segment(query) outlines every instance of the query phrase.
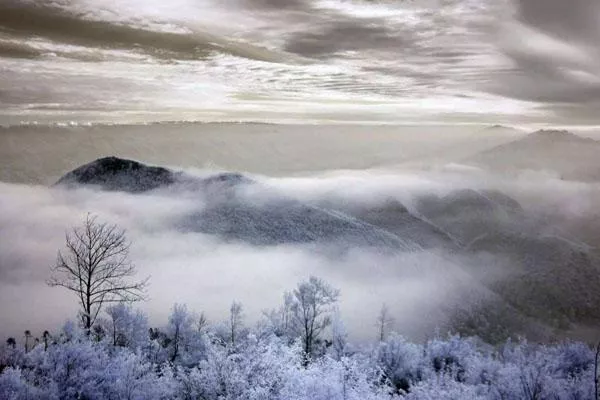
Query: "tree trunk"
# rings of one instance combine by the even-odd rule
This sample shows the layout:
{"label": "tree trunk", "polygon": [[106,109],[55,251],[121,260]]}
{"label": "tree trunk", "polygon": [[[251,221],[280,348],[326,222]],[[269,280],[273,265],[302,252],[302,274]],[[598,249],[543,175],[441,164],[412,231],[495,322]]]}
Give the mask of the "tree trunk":
{"label": "tree trunk", "polygon": [[86,335],[89,336],[91,332],[91,292],[90,294],[91,286],[91,276],[89,276],[88,279],[86,291],[86,305],[85,310],[84,310],[86,314],[85,317],[85,325]]}
{"label": "tree trunk", "polygon": [[600,342],[598,342],[596,349],[594,361],[594,378],[595,396],[595,400],[600,400],[599,393],[599,379],[598,374],[600,351]]}

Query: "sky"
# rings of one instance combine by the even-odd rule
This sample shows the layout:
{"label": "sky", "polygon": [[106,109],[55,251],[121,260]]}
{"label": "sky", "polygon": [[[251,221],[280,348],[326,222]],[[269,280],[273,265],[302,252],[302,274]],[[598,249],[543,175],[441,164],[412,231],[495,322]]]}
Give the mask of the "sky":
{"label": "sky", "polygon": [[600,95],[600,4],[593,0],[438,0],[377,1],[355,0],[199,0],[150,1],[66,0],[46,2],[43,6],[31,0],[9,0],[0,5],[0,66],[3,72],[0,82],[0,123],[15,124],[22,121],[97,120],[113,122],[143,120],[226,120],[280,122],[417,122],[421,121],[574,124],[597,124]]}

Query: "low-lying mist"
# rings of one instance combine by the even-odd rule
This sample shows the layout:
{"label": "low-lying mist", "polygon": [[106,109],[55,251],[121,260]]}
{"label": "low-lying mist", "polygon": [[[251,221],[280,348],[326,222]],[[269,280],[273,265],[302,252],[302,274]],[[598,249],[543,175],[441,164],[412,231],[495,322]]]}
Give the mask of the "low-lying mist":
{"label": "low-lying mist", "polygon": [[[163,325],[174,302],[182,303],[216,321],[224,319],[232,300],[243,302],[249,321],[259,320],[262,310],[279,307],[284,292],[312,274],[320,277],[341,290],[340,312],[355,340],[375,338],[375,321],[379,308],[386,302],[394,316],[394,330],[418,340],[432,334],[436,328],[457,330],[494,339],[521,334],[541,341],[564,335],[580,338],[583,328],[598,325],[600,315],[594,312],[599,265],[595,248],[600,237],[599,211],[600,185],[567,181],[538,172],[508,177],[456,164],[431,170],[386,169],[354,171],[331,171],[299,178],[275,178],[252,175],[248,184],[204,186],[187,182],[134,194],[92,187],[34,186],[0,183],[0,303],[0,334],[8,336],[27,330],[54,329],[76,314],[76,299],[59,288],[48,288],[45,282],[59,250],[64,245],[65,231],[81,224],[87,212],[125,229],[132,244],[131,257],[141,276],[151,275],[147,301],[138,305],[149,313],[151,324]],[[215,175],[209,171],[184,171],[185,176],[201,179]],[[289,239],[274,240],[271,229],[289,232]]]}

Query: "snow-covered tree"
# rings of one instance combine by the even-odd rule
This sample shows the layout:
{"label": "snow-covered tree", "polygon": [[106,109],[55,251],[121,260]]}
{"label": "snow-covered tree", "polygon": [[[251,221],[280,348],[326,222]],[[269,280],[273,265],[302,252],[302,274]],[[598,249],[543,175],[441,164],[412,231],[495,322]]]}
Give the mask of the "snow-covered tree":
{"label": "snow-covered tree", "polygon": [[377,329],[378,333],[378,338],[380,342],[384,341],[393,325],[394,319],[391,317],[389,307],[384,303],[381,308],[377,317],[376,324]]}
{"label": "snow-covered tree", "polygon": [[292,312],[292,306],[294,303],[294,298],[291,292],[286,292],[284,295],[284,299],[283,303],[279,308],[270,310],[263,311],[264,321],[265,328],[277,336],[282,337],[291,342],[294,340],[296,336]]}
{"label": "snow-covered tree", "polygon": [[176,363],[182,365],[195,365],[205,357],[207,339],[205,334],[199,331],[195,325],[197,318],[191,313],[190,313],[185,305],[175,304],[169,317],[165,340],[163,343],[168,352],[168,358],[171,363]]}
{"label": "snow-covered tree", "polygon": [[290,309],[291,321],[295,332],[302,340],[304,353],[307,361],[314,355],[316,345],[325,329],[331,324],[331,315],[333,308],[339,297],[339,290],[335,289],[321,279],[311,276],[308,280],[300,283],[292,293]]}
{"label": "snow-covered tree", "polygon": [[[146,330],[147,323],[143,313],[121,304],[106,309],[109,318],[94,326],[103,329],[105,337],[90,335],[82,325],[70,322],[51,338],[46,346],[33,346],[26,353],[24,344],[13,340],[0,346],[0,400],[116,399],[233,400],[416,400],[472,399],[479,400],[596,400],[594,350],[584,343],[566,342],[547,345],[508,342],[500,347],[493,347],[474,337],[436,336],[421,344],[411,343],[395,333],[364,348],[354,345],[350,351],[346,331],[335,307],[337,292],[321,281],[314,279],[300,284],[282,308],[267,314],[268,318],[256,327],[238,330],[230,337],[231,325],[240,326],[241,319],[231,319],[215,328],[180,304],[174,305],[166,328]],[[331,337],[328,349],[308,361],[304,325],[297,322],[314,323],[312,355],[317,353],[318,344]],[[324,334],[324,328],[331,326],[331,336]],[[231,309],[233,316],[242,309]]]}
{"label": "snow-covered tree", "polygon": [[342,319],[340,311],[336,308],[333,314],[332,323],[332,330],[331,328],[332,336],[330,349],[330,353],[335,360],[340,360],[347,355],[348,349],[348,333]]}
{"label": "snow-covered tree", "polygon": [[412,385],[422,379],[424,366],[423,351],[421,347],[415,344],[407,342],[403,337],[393,334],[385,341],[380,343],[375,351],[375,363],[381,370],[383,374],[383,378],[399,393],[406,393]]}
{"label": "snow-covered tree", "polygon": [[134,310],[130,305],[121,303],[112,305],[106,308],[106,313],[109,319],[103,324],[113,346],[129,347],[133,350],[140,349],[146,344],[148,337],[148,327],[147,318],[145,314],[139,310]]}

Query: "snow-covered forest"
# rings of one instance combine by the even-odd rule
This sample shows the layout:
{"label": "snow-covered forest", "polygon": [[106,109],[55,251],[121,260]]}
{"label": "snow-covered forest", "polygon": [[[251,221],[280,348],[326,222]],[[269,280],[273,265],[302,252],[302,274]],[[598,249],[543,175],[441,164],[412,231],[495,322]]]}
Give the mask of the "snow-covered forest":
{"label": "snow-covered forest", "polygon": [[174,304],[167,324],[160,328],[151,328],[144,313],[125,304],[119,303],[105,308],[90,330],[86,330],[83,323],[70,322],[57,332],[26,332],[23,338],[9,338],[0,348],[0,399],[311,399],[493,399],[595,399],[596,350],[583,343],[565,342],[552,345],[537,345],[521,341],[492,346],[474,337],[461,337],[457,335],[434,335],[423,343],[410,343],[397,333],[389,332],[391,324],[385,309],[372,321],[374,336],[373,343],[351,343],[335,305],[339,292],[320,279],[310,278],[285,295],[282,306],[266,312],[258,323],[245,322],[243,306],[234,302],[227,317],[221,322],[210,323],[202,313],[196,314],[183,305]]}

